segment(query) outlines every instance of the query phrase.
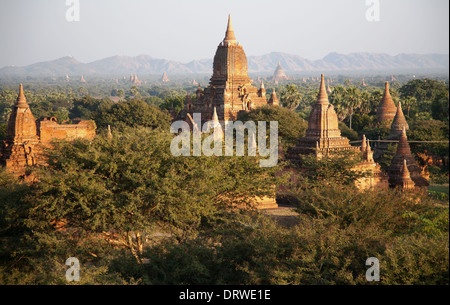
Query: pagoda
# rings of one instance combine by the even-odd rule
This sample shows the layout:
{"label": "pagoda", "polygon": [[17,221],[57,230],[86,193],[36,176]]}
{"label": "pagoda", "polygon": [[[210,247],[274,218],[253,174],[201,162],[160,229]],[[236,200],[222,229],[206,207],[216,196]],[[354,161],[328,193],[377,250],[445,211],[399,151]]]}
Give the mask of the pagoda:
{"label": "pagoda", "polygon": [[6,168],[12,174],[26,181],[33,180],[33,175],[26,168],[37,165],[45,165],[45,157],[42,153],[44,147],[50,147],[53,140],[58,139],[62,139],[69,140],[77,138],[85,138],[91,140],[95,137],[95,131],[96,127],[94,121],[80,120],[74,124],[58,124],[55,117],[45,118],[42,120],[36,120],[32,113],[25,97],[22,84],[20,84],[18,96],[10,114],[7,127],[7,135],[0,148],[0,165]]}
{"label": "pagoda", "polygon": [[388,177],[381,171],[381,167],[373,160],[373,152],[367,139],[363,136],[361,147],[351,146],[348,138],[342,136],[338,126],[338,118],[333,106],[329,102],[323,74],[322,73],[320,88],[316,103],[312,107],[308,123],[308,128],[305,136],[299,139],[297,145],[293,147],[289,147],[285,158],[295,163],[301,164],[301,155],[314,154],[319,159],[328,154],[341,151],[354,151],[358,157],[358,161],[352,169],[366,173],[371,173],[371,175],[366,175],[356,180],[355,183],[358,189],[375,188],[379,189],[388,187]]}
{"label": "pagoda", "polygon": [[[218,46],[213,61],[213,74],[210,79],[209,86],[203,89],[199,86],[196,92],[196,97],[195,102],[185,101],[186,111],[182,112],[184,114],[177,119],[186,119],[188,113],[192,117],[193,113],[201,113],[202,123],[212,119],[214,106],[216,109],[217,115],[220,122],[237,119],[238,114],[267,104],[263,82],[260,89],[252,85],[252,79],[248,76],[247,58],[242,46],[236,39],[230,16],[229,16],[225,36]],[[190,109],[187,108],[189,104]]]}
{"label": "pagoda", "polygon": [[410,174],[411,179],[413,180],[416,187],[427,187],[429,184],[428,180],[422,175],[422,169],[417,165],[416,161],[412,155],[409,144],[407,140],[406,132],[406,128],[404,127],[401,134],[396,153],[391,162],[391,164],[388,170],[389,180],[389,185],[392,187],[402,186],[402,176],[403,178],[402,167],[407,162],[407,168]]}
{"label": "pagoda", "polygon": [[19,93],[15,105],[14,105],[8,121],[6,139],[3,144],[0,151],[0,161],[2,166],[8,167],[13,174],[17,174],[19,176],[24,176],[26,166],[32,166],[38,164],[39,157],[41,153],[41,150],[37,128],[35,119],[31,111],[24,94],[22,84],[20,84]]}
{"label": "pagoda", "polygon": [[169,82],[170,80],[167,76],[166,72],[164,72],[161,78],[161,81],[164,82]]}
{"label": "pagoda", "polygon": [[[390,132],[386,139],[388,141],[397,141],[400,139],[403,129],[409,130],[409,126],[403,113],[402,109],[401,102],[399,102],[395,116],[391,125]],[[378,160],[381,158],[384,153],[384,151],[388,149],[388,142],[382,142],[378,143],[375,149],[375,159]]]}
{"label": "pagoda", "polygon": [[401,102],[399,102],[395,116],[391,125],[390,133],[388,137],[388,139],[399,139],[402,133],[402,129],[409,130],[409,126],[403,113],[401,105]]}
{"label": "pagoda", "polygon": [[316,153],[321,154],[331,151],[357,149],[349,144],[349,139],[341,136],[341,132],[338,126],[338,118],[333,106],[329,102],[324,80],[324,76],[322,73],[320,88],[316,103],[312,107],[308,121],[308,128],[305,137],[299,139],[296,146],[288,148],[287,155],[287,159],[296,159],[301,154],[308,154],[316,152]]}
{"label": "pagoda", "polygon": [[275,83],[278,83],[279,81],[288,80],[288,78],[285,73],[284,70],[281,65],[280,61],[278,61],[278,64],[274,72],[272,79]]}
{"label": "pagoda", "polygon": [[390,127],[397,111],[397,108],[394,103],[390,94],[389,89],[389,83],[385,81],[385,89],[383,98],[377,109],[377,121],[387,127]]}
{"label": "pagoda", "polygon": [[270,98],[268,104],[274,106],[279,106],[279,100],[276,94],[275,89],[274,87]]}

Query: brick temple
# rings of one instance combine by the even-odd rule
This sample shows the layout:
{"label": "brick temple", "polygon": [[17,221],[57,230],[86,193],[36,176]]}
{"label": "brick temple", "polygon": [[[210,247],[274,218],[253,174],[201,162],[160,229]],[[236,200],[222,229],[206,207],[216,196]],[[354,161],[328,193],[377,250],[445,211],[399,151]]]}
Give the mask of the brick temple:
{"label": "brick temple", "polygon": [[286,158],[291,161],[301,163],[301,155],[314,154],[318,159],[328,154],[341,151],[356,151],[361,158],[353,169],[365,172],[372,172],[367,177],[361,178],[356,181],[356,185],[359,189],[372,188],[388,188],[387,175],[382,172],[380,166],[373,160],[373,152],[367,139],[363,136],[360,147],[350,145],[348,138],[342,136],[338,124],[338,118],[333,106],[329,101],[325,84],[324,75],[322,74],[319,92],[316,103],[312,107],[305,136],[299,139],[296,146],[288,148]]}
{"label": "brick temple", "polygon": [[385,81],[385,89],[383,97],[377,109],[377,114],[376,112],[377,119],[376,119],[378,123],[382,124],[383,126],[390,127],[393,121],[397,111],[397,107],[396,107],[392,98],[389,91],[389,83]]}
{"label": "brick temple", "polygon": [[[178,114],[178,119],[183,119],[189,121],[192,117],[193,113],[201,113],[202,119],[202,124],[207,121],[212,119],[214,106],[216,109],[219,122],[236,120],[239,113],[248,111],[267,104],[266,91],[263,85],[259,89],[252,85],[253,82],[248,73],[247,57],[241,44],[237,41],[231,21],[231,16],[229,16],[225,36],[218,46],[213,61],[213,74],[210,79],[209,86],[203,89],[199,86],[196,92],[196,97],[194,101],[187,95],[185,102],[185,109]],[[274,91],[272,99],[273,104],[278,104],[278,100]]]}
{"label": "brick temple", "polygon": [[93,121],[82,120],[74,124],[59,124],[55,118],[46,118],[42,120],[36,120],[31,111],[23,91],[23,87],[21,83],[19,90],[19,94],[8,121],[7,132],[7,137],[3,142],[0,149],[0,164],[5,167],[13,174],[25,179],[27,175],[26,167],[46,164],[43,154],[43,148],[51,145],[51,141],[55,139],[71,139],[80,138],[94,139],[96,127]]}

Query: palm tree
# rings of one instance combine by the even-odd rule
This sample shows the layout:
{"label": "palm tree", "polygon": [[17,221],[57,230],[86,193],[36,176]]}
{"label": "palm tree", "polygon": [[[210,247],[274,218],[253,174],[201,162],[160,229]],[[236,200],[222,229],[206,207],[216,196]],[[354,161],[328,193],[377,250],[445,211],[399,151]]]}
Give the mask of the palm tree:
{"label": "palm tree", "polygon": [[292,111],[294,111],[299,105],[301,100],[301,96],[296,85],[292,84],[288,84],[281,90],[280,95],[280,100],[282,105]]}
{"label": "palm tree", "polygon": [[361,92],[358,88],[351,86],[353,87],[348,87],[345,91],[345,96],[344,103],[348,110],[349,116],[349,127],[351,130],[352,126],[352,117],[354,113],[361,105]]}

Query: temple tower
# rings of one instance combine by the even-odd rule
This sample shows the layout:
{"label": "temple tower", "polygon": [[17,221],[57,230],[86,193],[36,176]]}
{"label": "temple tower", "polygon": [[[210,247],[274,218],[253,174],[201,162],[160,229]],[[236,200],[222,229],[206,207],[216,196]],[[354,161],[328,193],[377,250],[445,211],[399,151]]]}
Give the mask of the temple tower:
{"label": "temple tower", "polygon": [[389,89],[389,83],[385,81],[385,89],[383,98],[377,109],[377,122],[382,123],[387,127],[390,127],[397,111],[397,108],[394,103],[390,94]]}
{"label": "temple tower", "polygon": [[170,80],[167,75],[166,72],[164,72],[161,78],[161,81],[164,82],[169,82]]}
{"label": "temple tower", "polygon": [[0,152],[1,158],[0,160],[2,165],[8,167],[11,172],[20,175],[25,175],[25,167],[35,165],[38,163],[38,159],[41,149],[40,149],[38,133],[35,119],[26,100],[23,90],[22,84],[20,84],[19,93],[15,104],[9,118],[7,130],[7,137],[3,144]]}
{"label": "temple tower", "polygon": [[404,129],[409,130],[409,126],[402,111],[401,102],[399,102],[398,105],[397,109],[396,114],[392,123],[389,138],[392,139],[397,139],[401,136],[403,128]]}
{"label": "temple tower", "polygon": [[190,113],[201,113],[202,118],[202,122],[212,119],[213,109],[215,106],[219,121],[236,120],[238,113],[248,111],[257,107],[267,104],[266,95],[261,93],[266,91],[264,88],[259,89],[252,85],[252,81],[248,74],[247,57],[241,44],[237,41],[232,24],[231,16],[229,16],[224,38],[217,47],[213,62],[213,74],[210,79],[209,86],[203,90],[199,87],[196,93],[196,100]]}
{"label": "temple tower", "polygon": [[295,158],[300,154],[308,154],[314,152],[316,149],[323,153],[334,150],[341,150],[356,149],[349,144],[349,139],[341,136],[341,132],[338,126],[338,118],[333,106],[329,102],[324,80],[324,76],[322,73],[321,78],[321,83],[317,101],[312,107],[309,119],[308,120],[308,128],[305,137],[299,139],[297,146],[288,148],[287,158]]}
{"label": "temple tower", "polygon": [[389,178],[389,186],[394,187],[401,186],[403,182],[402,181],[402,167],[406,159],[407,164],[407,168],[410,174],[411,179],[412,179],[417,187],[426,187],[430,184],[427,179],[421,175],[423,170],[417,165],[416,161],[412,155],[409,144],[407,140],[406,132],[406,128],[403,128],[398,145],[396,155],[392,158],[391,164],[388,170]]}
{"label": "temple tower", "polygon": [[279,100],[276,94],[275,89],[275,87],[273,90],[270,98],[268,104],[274,106],[279,106]]}
{"label": "temple tower", "polygon": [[273,75],[272,80],[276,83],[283,80],[288,80],[288,78],[285,73],[284,70],[281,65],[280,61],[278,61],[278,63]]}

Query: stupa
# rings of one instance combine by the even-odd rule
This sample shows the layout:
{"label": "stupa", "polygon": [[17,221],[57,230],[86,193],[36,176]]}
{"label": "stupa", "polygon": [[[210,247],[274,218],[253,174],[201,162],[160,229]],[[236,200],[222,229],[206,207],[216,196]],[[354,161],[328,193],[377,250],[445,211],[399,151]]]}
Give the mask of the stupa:
{"label": "stupa", "polygon": [[[231,16],[229,16],[225,36],[218,46],[213,61],[213,74],[210,79],[209,86],[203,89],[199,86],[196,92],[196,98],[194,102],[185,101],[186,111],[180,112],[184,115],[178,117],[178,119],[187,119],[187,113],[192,117],[194,113],[201,113],[202,123],[208,120],[212,119],[213,109],[215,106],[219,121],[236,120],[239,113],[248,111],[255,108],[267,104],[263,82],[260,89],[252,85],[252,79],[248,76],[247,58],[242,45],[237,41],[232,24]],[[187,109],[187,105],[191,105],[191,109]]]}
{"label": "stupa", "polygon": [[320,88],[316,103],[312,107],[308,121],[308,128],[305,137],[300,138],[296,146],[288,148],[287,155],[287,159],[295,159],[302,154],[308,154],[316,152],[321,154],[336,150],[343,150],[358,149],[349,145],[349,139],[341,136],[341,132],[338,126],[338,120],[336,112],[332,104],[329,103],[327,92],[325,86],[324,76],[322,73]]}
{"label": "stupa", "polygon": [[401,134],[396,153],[391,162],[391,164],[388,170],[389,178],[389,185],[392,187],[396,187],[402,185],[403,182],[402,177],[402,167],[406,159],[406,161],[408,170],[411,178],[414,182],[416,187],[420,188],[423,187],[427,187],[429,184],[428,180],[422,176],[422,169],[417,165],[416,161],[412,155],[408,141],[407,142],[406,128],[404,127]]}
{"label": "stupa", "polygon": [[272,80],[276,83],[278,83],[280,81],[287,80],[289,79],[286,75],[283,68],[282,67],[280,62],[279,60],[276,68],[272,77]]}
{"label": "stupa", "polygon": [[390,94],[389,89],[389,83],[385,81],[385,89],[383,98],[377,109],[377,121],[387,127],[390,127],[397,111],[397,108],[394,103]]}

